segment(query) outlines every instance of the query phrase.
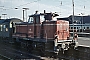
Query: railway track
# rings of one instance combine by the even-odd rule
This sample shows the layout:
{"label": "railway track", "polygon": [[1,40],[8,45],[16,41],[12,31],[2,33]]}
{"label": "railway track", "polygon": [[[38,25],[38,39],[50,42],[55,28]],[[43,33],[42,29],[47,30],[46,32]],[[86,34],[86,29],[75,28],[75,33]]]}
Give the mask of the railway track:
{"label": "railway track", "polygon": [[70,49],[67,51],[65,51],[64,55],[61,50],[58,55],[56,54],[54,54],[47,52],[49,55],[44,55],[42,56],[38,54],[42,52],[38,51],[33,51],[31,52],[26,49],[27,48],[23,48],[20,46],[15,46],[14,44],[5,42],[5,41],[2,42],[0,42],[0,46],[1,50],[0,48],[0,53],[3,57],[4,56],[9,59],[34,59],[41,60],[39,59],[50,60],[90,60],[89,56],[90,58],[90,48],[88,47],[79,46],[78,48],[74,49]]}
{"label": "railway track", "polygon": [[14,48],[14,45],[6,43],[5,42],[5,41],[2,42],[1,40],[0,45],[0,55],[4,57],[5,58],[10,59],[8,60],[13,59],[35,59],[40,60],[41,59],[40,56],[37,56],[33,54],[31,54],[27,52],[23,51],[20,49],[18,49]]}
{"label": "railway track", "polygon": [[63,59],[74,60],[90,60],[90,48],[85,47],[81,46],[83,47],[79,46],[78,48],[74,50],[75,49],[70,49],[69,51],[65,51],[65,53],[64,54],[60,54],[59,53],[58,58],[62,59],[63,57]]}

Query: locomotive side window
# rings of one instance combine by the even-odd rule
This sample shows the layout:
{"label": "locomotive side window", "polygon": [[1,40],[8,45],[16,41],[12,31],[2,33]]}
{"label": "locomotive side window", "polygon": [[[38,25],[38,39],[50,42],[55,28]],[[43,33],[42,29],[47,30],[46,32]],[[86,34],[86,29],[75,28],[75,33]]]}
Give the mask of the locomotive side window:
{"label": "locomotive side window", "polygon": [[30,16],[28,22],[29,23],[40,23],[40,15],[36,15],[34,16]]}
{"label": "locomotive side window", "polygon": [[41,15],[40,18],[41,21],[39,22],[43,22],[45,20],[44,15]]}
{"label": "locomotive side window", "polygon": [[33,17],[29,17],[29,18],[28,22],[31,23],[33,23],[34,20]]}
{"label": "locomotive side window", "polygon": [[40,16],[36,16],[36,23],[40,23]]}

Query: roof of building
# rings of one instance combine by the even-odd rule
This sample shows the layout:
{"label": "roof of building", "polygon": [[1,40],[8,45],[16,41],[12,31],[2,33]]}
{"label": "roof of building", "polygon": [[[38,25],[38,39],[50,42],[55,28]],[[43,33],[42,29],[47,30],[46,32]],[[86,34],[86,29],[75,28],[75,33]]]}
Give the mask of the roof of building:
{"label": "roof of building", "polygon": [[2,24],[5,20],[4,19],[0,19],[0,24]]}
{"label": "roof of building", "polygon": [[16,22],[21,22],[23,21],[17,18],[12,18],[10,19],[0,19],[0,24],[6,23],[10,23],[11,21]]}
{"label": "roof of building", "polygon": [[[84,23],[82,24],[89,23],[90,23],[90,16],[89,15],[87,16],[74,16],[74,23],[78,23],[81,24]],[[69,17],[63,18],[57,18],[60,20],[65,20],[69,21],[70,25],[71,24],[73,23],[72,16],[71,14]]]}

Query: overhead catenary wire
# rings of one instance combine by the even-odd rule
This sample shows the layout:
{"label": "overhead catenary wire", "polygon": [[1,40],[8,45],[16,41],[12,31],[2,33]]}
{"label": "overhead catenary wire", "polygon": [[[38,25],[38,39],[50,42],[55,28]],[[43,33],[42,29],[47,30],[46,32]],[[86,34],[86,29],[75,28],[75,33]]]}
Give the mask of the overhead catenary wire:
{"label": "overhead catenary wire", "polygon": [[39,1],[41,0],[35,0],[37,1],[30,2],[23,4],[13,7],[6,7],[4,6],[3,10],[9,10],[21,7],[29,4],[34,3]]}
{"label": "overhead catenary wire", "polygon": [[[89,8],[88,10],[87,7],[88,9],[86,2],[86,0],[82,1],[78,1],[78,2],[77,4],[77,2],[76,0],[75,3],[76,1],[75,5],[75,9],[76,15],[79,11],[81,13],[85,12],[83,13],[88,12],[90,12]],[[69,9],[73,8],[72,7],[70,3],[68,5],[68,1],[64,3],[65,2],[62,2],[63,4],[62,7],[63,5],[62,9],[67,9],[68,8]],[[83,1],[83,4],[78,4],[79,3],[82,3]],[[71,11],[66,11],[69,12]],[[57,7],[59,7],[58,5]],[[66,4],[65,5],[65,3],[66,3]],[[64,7],[65,7],[66,8],[64,8]],[[77,11],[78,11],[78,12],[77,13]]]}
{"label": "overhead catenary wire", "polygon": [[[57,5],[53,5],[53,4],[51,6],[53,6],[53,7],[58,7],[58,9],[61,9],[62,10],[62,15],[65,12],[65,13],[70,13],[71,14],[71,12],[70,11],[68,11],[68,9],[72,9],[72,6],[70,1],[66,1],[67,0],[63,1],[63,0],[55,1],[58,3]],[[87,4],[86,4],[89,1],[83,0],[82,1],[80,0],[78,1],[78,3],[77,3],[77,0],[75,0],[75,14],[79,13],[77,11],[80,11],[80,13],[84,11],[84,12],[90,12],[87,8]],[[7,10],[11,10],[16,8],[20,8],[20,7],[26,6],[30,4],[40,1],[40,0],[37,0],[19,5],[18,6],[14,6],[14,7],[6,7],[6,6],[2,9],[2,11],[7,11]],[[60,8],[60,4],[63,6]],[[38,9],[40,9],[40,6],[38,6]],[[79,4],[79,3],[84,3],[84,4]],[[51,9],[52,7],[48,9]],[[59,5],[59,6],[56,6]],[[53,0],[55,2],[54,0]],[[60,3],[60,2],[62,2]],[[53,9],[53,10],[55,10]],[[79,7],[78,6],[79,6]],[[77,12],[77,13],[76,12]]]}
{"label": "overhead catenary wire", "polygon": [[[35,2],[37,2],[41,0],[37,0],[32,2],[24,3],[26,4],[19,5],[15,7],[21,7],[21,6],[24,6]],[[70,3],[67,1],[67,2],[65,2],[65,4],[62,5],[65,6],[69,7],[67,4],[67,3]],[[9,8],[5,10],[8,10],[8,9],[13,9],[13,7],[10,8],[10,7],[5,7],[5,8]],[[64,3],[63,1],[61,0],[62,3]],[[81,1],[79,1],[80,3]],[[86,1],[85,1],[86,2]],[[65,5],[66,4],[66,5]],[[70,4],[69,4],[70,5]],[[81,9],[80,10],[81,10]]]}
{"label": "overhead catenary wire", "polygon": [[[26,3],[15,7],[20,7],[26,5],[36,2],[40,1],[41,0],[37,0],[32,2]],[[12,8],[6,7],[9,9],[13,9],[13,6]],[[67,5],[64,4],[62,5],[69,6]],[[67,4],[68,2],[69,1],[65,2]],[[61,1],[64,3],[62,0]]]}
{"label": "overhead catenary wire", "polygon": [[[64,14],[67,13],[67,14],[71,14],[72,12],[70,10],[68,11],[68,9],[71,9],[72,10],[72,6],[71,3],[68,1],[66,2],[65,1],[62,1],[62,0],[54,3],[57,3],[58,6],[53,6],[54,7],[54,9],[56,8],[56,9],[62,10],[62,15],[64,13]],[[89,10],[86,10],[86,4],[84,4],[82,5],[82,4],[75,3],[75,16],[77,14],[83,13],[83,11],[90,12]],[[81,1],[78,1],[79,3],[81,3]],[[60,14],[61,14],[61,11],[59,11]],[[60,4],[62,5],[62,7],[60,6]],[[51,7],[51,8],[53,8]],[[76,2],[76,1],[75,2]],[[82,1],[83,2],[83,1]],[[61,2],[61,3],[60,3]],[[61,8],[60,7],[61,7]],[[57,11],[58,12],[58,11]]]}

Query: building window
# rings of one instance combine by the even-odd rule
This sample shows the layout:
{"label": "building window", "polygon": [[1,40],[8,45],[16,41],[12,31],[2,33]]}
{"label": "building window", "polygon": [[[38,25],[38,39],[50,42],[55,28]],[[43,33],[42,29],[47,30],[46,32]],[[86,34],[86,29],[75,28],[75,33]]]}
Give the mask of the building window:
{"label": "building window", "polygon": [[86,28],[89,29],[89,27]]}
{"label": "building window", "polygon": [[77,28],[78,30],[78,27]]}
{"label": "building window", "polygon": [[76,29],[76,27],[73,28]]}
{"label": "building window", "polygon": [[73,29],[73,27],[70,28]]}
{"label": "building window", "polygon": [[84,28],[85,30],[85,27]]}

